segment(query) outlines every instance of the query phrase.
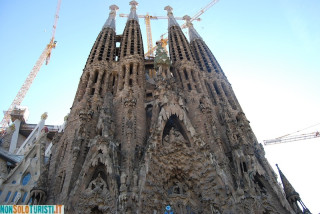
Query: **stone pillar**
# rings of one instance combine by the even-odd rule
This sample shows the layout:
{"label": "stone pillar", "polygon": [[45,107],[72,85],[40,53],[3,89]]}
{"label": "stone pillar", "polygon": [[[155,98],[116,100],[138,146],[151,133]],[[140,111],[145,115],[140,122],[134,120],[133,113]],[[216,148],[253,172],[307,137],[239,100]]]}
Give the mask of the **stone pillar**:
{"label": "stone pillar", "polygon": [[12,136],[10,145],[9,150],[10,153],[13,153],[15,150],[17,146],[19,134],[20,124],[21,126],[21,121],[18,119],[17,119],[14,121],[14,125],[15,129]]}

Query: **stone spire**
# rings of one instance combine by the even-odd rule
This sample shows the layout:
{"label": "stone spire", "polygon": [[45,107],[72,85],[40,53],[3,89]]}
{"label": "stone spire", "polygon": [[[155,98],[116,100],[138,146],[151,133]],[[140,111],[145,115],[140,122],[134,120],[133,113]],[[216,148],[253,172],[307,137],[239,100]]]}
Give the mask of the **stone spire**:
{"label": "stone spire", "polygon": [[163,9],[166,10],[167,10],[168,22],[168,28],[170,28],[172,26],[179,26],[179,25],[174,17],[172,12],[173,8],[169,6],[167,6]]}
{"label": "stone spire", "polygon": [[103,27],[104,28],[112,28],[115,32],[116,27],[115,23],[116,11],[120,8],[116,5],[112,5],[109,7],[110,11],[109,16]]}
{"label": "stone spire", "polygon": [[136,12],[136,6],[138,6],[138,2],[137,2],[134,0],[130,2],[129,5],[131,5],[130,13],[128,17],[128,20],[135,20],[139,22],[139,20],[138,16]]}
{"label": "stone spire", "polygon": [[[310,213],[310,212],[306,206],[304,204],[301,199],[299,195],[295,190],[291,184],[279,168],[278,165],[279,164],[276,164],[277,170],[278,168],[279,173],[283,186],[286,197],[289,203],[293,209],[296,213]],[[303,209],[303,212],[298,205],[298,201]]]}
{"label": "stone spire", "polygon": [[225,75],[224,74],[219,64],[211,51],[198,33],[192,25],[190,16],[185,15],[182,19],[186,20],[186,24],[189,30],[189,37],[191,50],[194,56],[200,70],[205,71],[208,73],[210,73],[215,76],[218,74],[222,74],[223,77]]}
{"label": "stone spire", "polygon": [[283,186],[285,193],[287,197],[288,198],[294,196],[298,197],[299,199],[299,195],[295,190],[291,184],[287,179],[280,169],[279,170],[278,164],[275,165],[277,166],[280,176]]}
{"label": "stone spire", "polygon": [[192,62],[193,62],[193,59],[188,40],[187,40],[180,27],[173,15],[172,10],[173,10],[170,6],[166,6],[163,10],[167,10],[168,22],[168,34],[169,40],[168,38],[169,43],[170,57],[173,63],[177,62],[181,62],[182,60],[186,60]]}
{"label": "stone spire", "polygon": [[138,17],[136,13],[136,6],[139,4],[134,0],[130,2],[131,7],[131,11],[128,18],[124,31],[123,31],[120,49],[120,60],[121,60],[125,57],[131,55],[138,55],[142,57],[143,59],[144,55],[143,44],[141,32]]}
{"label": "stone spire", "polygon": [[189,31],[189,40],[190,42],[196,39],[200,39],[202,40],[201,36],[198,33],[194,28],[192,23],[191,22],[191,17],[187,15],[186,14],[183,18],[186,22],[186,26],[188,27]]}

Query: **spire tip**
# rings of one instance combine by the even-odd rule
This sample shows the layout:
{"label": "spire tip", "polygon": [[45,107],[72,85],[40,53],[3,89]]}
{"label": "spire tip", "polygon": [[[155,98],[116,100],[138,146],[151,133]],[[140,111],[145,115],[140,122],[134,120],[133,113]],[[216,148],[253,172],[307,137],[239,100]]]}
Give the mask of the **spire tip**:
{"label": "spire tip", "polygon": [[116,11],[120,8],[116,5],[112,5],[108,8],[112,11]]}
{"label": "spire tip", "polygon": [[171,13],[172,13],[173,9],[172,7],[168,5],[168,6],[165,7],[164,10],[167,10],[168,14]]}
{"label": "spire tip", "polygon": [[138,4],[138,2],[134,0],[133,0],[129,2],[129,5],[131,5],[131,7],[136,7]]}

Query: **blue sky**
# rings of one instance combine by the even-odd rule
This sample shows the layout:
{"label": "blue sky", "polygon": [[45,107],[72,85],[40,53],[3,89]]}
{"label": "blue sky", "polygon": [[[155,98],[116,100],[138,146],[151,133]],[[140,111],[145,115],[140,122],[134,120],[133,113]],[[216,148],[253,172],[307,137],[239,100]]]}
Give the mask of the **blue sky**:
{"label": "blue sky", "polygon": [[[202,21],[193,24],[216,57],[232,85],[236,95],[259,141],[284,135],[320,122],[319,110],[320,74],[320,1],[282,0],[256,1],[221,0],[201,16]],[[103,0],[89,1],[62,1],[60,15],[56,33],[57,47],[52,53],[51,61],[48,66],[43,66],[24,100],[23,105],[28,106],[30,113],[29,123],[39,123],[41,113],[48,112],[47,124],[61,124],[65,115],[69,112],[83,68],[92,46],[108,15],[110,4],[117,4],[120,9],[117,13],[129,13],[129,1],[107,1]],[[57,1],[23,0],[2,0],[0,4],[0,56],[1,92],[0,111],[7,110],[19,89],[41,53],[50,39]],[[300,194],[306,205],[315,213],[320,212],[318,200],[320,173],[318,169],[320,145],[319,139],[311,140],[266,147],[267,156],[272,166],[277,163]],[[139,1],[138,13],[165,16],[167,12],[162,9],[168,5],[173,7],[175,16],[181,17],[187,14],[192,16],[211,1],[201,0],[197,1],[183,0],[167,1]],[[154,43],[167,29],[167,20],[151,21]],[[117,35],[122,33],[126,19],[117,17]],[[144,20],[140,20],[141,29],[143,34],[145,49],[147,45]],[[319,130],[318,126],[305,131],[309,132]]]}

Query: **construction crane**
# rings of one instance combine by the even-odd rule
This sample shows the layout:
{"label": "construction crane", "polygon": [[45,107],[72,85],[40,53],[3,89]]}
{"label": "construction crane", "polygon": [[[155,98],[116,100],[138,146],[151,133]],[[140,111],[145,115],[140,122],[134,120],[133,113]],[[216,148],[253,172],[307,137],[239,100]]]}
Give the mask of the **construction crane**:
{"label": "construction crane", "polygon": [[319,125],[320,123],[313,125],[308,127],[286,135],[273,139],[265,140],[263,141],[264,145],[272,145],[277,144],[290,142],[297,141],[305,140],[309,139],[318,138],[320,137],[320,135],[319,131],[308,133],[296,135],[292,135],[292,134],[303,131],[304,130],[308,129],[315,126]]}
{"label": "construction crane", "polygon": [[46,46],[45,48],[36,62],[34,66],[14,99],[9,108],[5,113],[5,114],[0,124],[0,131],[3,133],[10,122],[10,115],[13,109],[17,106],[21,104],[33,81],[37,75],[40,69],[44,62],[44,60],[47,66],[49,62],[52,50],[52,49],[56,47],[55,35],[57,23],[59,18],[59,14],[61,2],[61,0],[58,0],[56,11],[54,19],[54,23],[53,27],[52,34],[50,41]]}
{"label": "construction crane", "polygon": [[[145,54],[145,56],[152,57],[154,51],[151,51],[153,47],[152,36],[151,25],[150,21],[151,19],[153,20],[164,19],[168,19],[168,17],[166,16],[152,16],[147,13],[146,15],[138,15],[139,18],[144,18],[146,26],[147,40],[148,54]],[[128,14],[119,14],[120,17],[127,17],[130,15]],[[178,20],[183,20],[183,18],[181,17],[174,17]],[[200,19],[196,19],[199,21],[200,21]]]}
{"label": "construction crane", "polygon": [[[190,21],[193,22],[195,20],[201,21],[199,17],[215,4],[220,0],[213,0],[208,4],[192,17]],[[168,39],[167,36],[165,39],[164,36],[169,32],[166,32],[160,36],[160,40],[162,44],[166,51],[166,47]],[[153,55],[153,53],[157,47],[158,46],[154,46],[151,48],[149,48],[149,42],[148,45],[148,51],[149,52],[145,53],[145,57]],[[181,27],[183,29],[187,27],[185,22]],[[151,29],[150,30],[151,32]]]}
{"label": "construction crane", "polygon": [[277,138],[263,141],[264,145],[270,145],[284,143],[295,141],[297,141],[311,139],[320,137],[320,135],[319,131],[314,132],[305,134],[304,134],[289,136],[281,138]]}

